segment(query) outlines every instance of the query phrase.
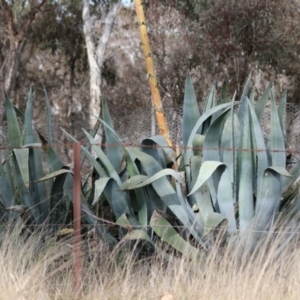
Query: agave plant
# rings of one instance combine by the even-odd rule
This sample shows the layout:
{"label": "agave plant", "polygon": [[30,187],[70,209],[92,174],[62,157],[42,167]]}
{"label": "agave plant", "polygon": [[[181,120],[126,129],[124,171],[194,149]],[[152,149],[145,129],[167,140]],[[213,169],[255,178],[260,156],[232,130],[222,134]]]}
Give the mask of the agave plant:
{"label": "agave plant", "polygon": [[[83,183],[82,194],[83,222],[94,226],[97,233],[113,247],[120,241],[145,240],[156,251],[160,252],[168,258],[161,245],[161,240],[190,259],[200,260],[202,250],[209,251],[214,230],[224,224],[226,241],[241,239],[250,242],[249,249],[254,249],[262,239],[265,232],[271,232],[284,220],[289,221],[296,216],[299,209],[300,199],[298,194],[289,195],[283,200],[281,196],[300,174],[300,162],[296,163],[288,172],[285,168],[284,119],[286,100],[285,93],[277,109],[270,86],[256,103],[254,99],[254,93],[249,94],[250,76],[245,86],[240,102],[229,101],[225,85],[223,89],[221,103],[215,106],[216,88],[212,88],[207,98],[203,112],[200,114],[190,76],[186,78],[182,131],[183,149],[181,165],[178,172],[168,167],[176,159],[164,136],[155,136],[142,140],[140,148],[124,147],[114,129],[105,98],[102,103],[102,119],[98,119],[104,126],[107,144],[105,152],[95,141],[92,133],[84,132],[90,143],[94,154],[86,147],[82,145],[83,159],[89,158],[94,168],[94,176],[91,189],[86,193],[85,188],[87,180]],[[72,196],[72,170],[65,168],[51,147],[51,139],[39,141],[39,135],[33,130],[31,114],[32,96],[30,96],[24,119],[24,130],[22,138],[17,120],[16,110],[7,98],[7,108],[12,154],[6,153],[5,163],[1,164],[1,203],[6,209],[18,203],[29,208],[36,224],[66,223],[71,220]],[[270,98],[271,104],[271,132],[266,145],[261,123],[266,103]],[[107,203],[112,213],[108,220],[100,215],[102,203]],[[50,173],[47,176],[42,168],[41,152],[44,148]],[[181,190],[179,171],[185,171],[186,190]],[[49,181],[51,194],[48,194],[43,181]],[[117,231],[110,226],[111,221],[119,226]],[[43,207],[40,199],[49,199]],[[65,131],[71,140],[76,140]],[[192,237],[193,244],[188,243]],[[24,138],[29,134],[31,139]],[[7,163],[12,159],[12,165]]]}
{"label": "agave plant", "polygon": [[[45,175],[42,157],[42,145],[37,132],[33,129],[32,118],[33,92],[30,89],[25,115],[24,115],[13,106],[10,100],[6,96],[6,108],[8,131],[9,147],[3,151],[3,161],[0,165],[0,199],[2,207],[2,214],[7,219],[9,211],[18,211],[22,206],[23,210],[29,210],[27,215],[31,215],[33,221],[37,224],[41,224],[45,222],[49,216],[51,209],[55,204],[53,199],[48,202],[49,196],[46,186],[44,182],[37,182],[37,180]],[[49,169],[53,171],[61,167],[62,164],[50,147],[46,153],[46,156],[49,163]],[[22,133],[18,120],[18,116],[23,126]],[[53,187],[56,188],[56,182]]]}
{"label": "agave plant", "polygon": [[[227,239],[239,238],[249,242],[249,250],[253,250],[266,235],[271,232],[284,221],[288,221],[297,214],[300,200],[298,193],[289,196],[281,200],[282,195],[300,174],[300,162],[296,163],[289,172],[285,169],[286,163],[284,118],[286,102],[286,92],[283,96],[277,109],[270,85],[260,98],[255,104],[253,91],[248,99],[251,74],[246,84],[240,102],[235,102],[234,96],[231,103],[224,103],[214,106],[215,100],[215,88],[213,87],[207,99],[203,115],[199,112],[194,91],[189,74],[186,81],[183,117],[183,163],[186,176],[187,196],[183,196],[177,183],[171,194],[172,188],[170,182],[161,182],[168,174],[179,180],[177,173],[170,170],[162,170],[153,175],[148,173],[146,178],[136,175],[123,184],[122,189],[135,189],[145,187],[149,185],[162,187],[160,196],[168,194],[171,200],[166,201],[167,213],[171,211],[181,224],[186,228],[203,249],[209,249],[208,240],[209,233],[223,222],[227,223]],[[168,236],[170,224],[163,216],[158,217],[155,211],[149,225],[158,235],[174,247],[175,236]],[[271,132],[266,145],[263,132],[262,119],[266,103],[270,98],[271,104]],[[166,230],[159,229],[154,224],[165,224]],[[180,211],[174,208],[174,203],[179,203]],[[154,149],[150,156],[155,157]],[[181,237],[177,234],[178,244]],[[195,212],[191,211],[193,207]]]}
{"label": "agave plant", "polygon": [[[32,111],[34,96],[31,90],[29,91],[27,105],[25,115],[12,105],[10,99],[6,96],[6,110],[8,126],[8,135],[9,145],[2,153],[0,168],[0,190],[1,220],[5,222],[15,220],[20,216],[32,231],[36,228],[43,228],[47,234],[56,232],[72,222],[72,208],[73,188],[72,171],[69,166],[65,166],[52,148],[52,141],[51,120],[49,103],[46,91],[45,94],[47,113],[47,125],[48,130],[47,139],[33,126]],[[83,202],[83,211],[85,222],[93,226],[100,235],[105,235],[106,239],[113,242],[114,240],[99,223],[98,225],[95,218]]]}
{"label": "agave plant", "polygon": [[[263,232],[272,230],[279,221],[279,212],[283,207],[281,203],[293,202],[293,206],[297,205],[299,198],[281,201],[281,194],[293,183],[300,173],[300,162],[296,163],[289,173],[285,168],[286,164],[284,117],[286,101],[285,93],[277,109],[270,85],[256,104],[253,100],[253,92],[248,100],[247,95],[249,90],[250,76],[246,84],[236,114],[234,108],[234,101],[231,109],[217,116],[210,126],[206,134],[203,145],[203,160],[199,162],[200,168],[191,174],[197,178],[193,183],[191,178],[187,178],[193,187],[189,194],[200,209],[201,218],[210,227],[214,227],[225,217],[228,222],[228,234],[239,233],[240,237],[249,239],[250,231],[257,243]],[[266,103],[269,97],[271,101],[271,130],[267,146],[265,142],[261,123]],[[188,141],[185,162],[191,162],[193,158],[193,151],[189,148],[192,144],[193,136],[202,125],[201,118],[196,121]],[[237,214],[234,213],[237,206]],[[214,223],[208,223],[212,219]]]}

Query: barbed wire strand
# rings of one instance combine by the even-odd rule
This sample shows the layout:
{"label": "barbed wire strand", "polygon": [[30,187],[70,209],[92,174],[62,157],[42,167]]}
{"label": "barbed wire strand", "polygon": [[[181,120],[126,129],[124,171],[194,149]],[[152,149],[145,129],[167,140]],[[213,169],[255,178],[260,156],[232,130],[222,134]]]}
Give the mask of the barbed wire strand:
{"label": "barbed wire strand", "polygon": [[[243,152],[247,151],[258,152],[258,153],[262,152],[283,153],[281,152],[292,154],[300,154],[300,150],[287,149],[283,150],[271,149],[238,148],[233,148],[225,147],[227,148],[217,147],[189,147],[181,145],[176,145],[176,148],[180,150],[201,150],[228,151],[232,151]],[[94,144],[86,143],[81,143],[81,146],[84,147],[96,146],[101,147],[137,148],[141,148],[141,147],[145,148],[158,149],[171,149],[170,146],[166,145],[165,146],[156,144],[152,145],[147,145],[140,143],[122,143],[118,144],[112,143],[92,143]],[[0,150],[29,149],[43,149],[45,150],[50,148],[54,148],[59,145],[62,148],[70,148],[75,143],[73,142],[64,143],[60,142],[61,143],[53,144],[55,143],[44,145],[26,145],[18,147],[15,147],[0,145]]]}

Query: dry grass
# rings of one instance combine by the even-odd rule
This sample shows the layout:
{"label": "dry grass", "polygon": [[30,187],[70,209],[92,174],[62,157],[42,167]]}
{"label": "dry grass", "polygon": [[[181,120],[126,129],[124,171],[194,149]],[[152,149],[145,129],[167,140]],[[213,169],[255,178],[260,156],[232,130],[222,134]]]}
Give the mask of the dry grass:
{"label": "dry grass", "polygon": [[[237,255],[237,247],[225,249],[224,251],[214,251],[200,264],[190,264],[179,258],[167,263],[158,257],[136,262],[129,254],[122,265],[116,263],[116,254],[111,252],[99,243],[84,259],[83,284],[83,299],[91,300],[96,299],[106,300],[121,299],[171,299],[223,299],[299,299],[300,289],[298,282],[300,275],[300,251],[297,247],[296,241],[292,243],[274,260],[274,251],[283,239],[283,235],[275,241],[273,246],[263,246],[262,250],[251,258]],[[5,233],[0,236],[0,299],[18,300],[51,299],[74,299],[71,244],[67,242],[54,243],[49,240],[45,243],[38,237],[31,237],[25,241],[14,232],[9,234]]]}

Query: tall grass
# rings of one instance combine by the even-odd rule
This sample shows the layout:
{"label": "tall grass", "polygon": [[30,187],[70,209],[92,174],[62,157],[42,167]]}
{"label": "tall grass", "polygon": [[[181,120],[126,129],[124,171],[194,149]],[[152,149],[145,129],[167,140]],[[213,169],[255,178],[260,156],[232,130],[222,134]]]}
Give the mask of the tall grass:
{"label": "tall grass", "polygon": [[[219,247],[205,258],[201,264],[191,264],[178,257],[167,262],[158,256],[136,261],[129,252],[122,264],[117,262],[117,253],[111,252],[99,241],[95,240],[83,243],[84,256],[83,281],[83,299],[110,299],[161,299],[162,295],[170,294],[174,296],[165,299],[294,299],[298,299],[300,292],[299,280],[300,276],[300,250],[296,239],[292,241],[280,255],[273,256],[277,248],[287,239],[286,234],[283,230],[270,242],[266,242],[256,254],[251,257],[242,254],[240,247]],[[71,240],[54,241],[50,237],[45,239],[39,234],[25,238],[19,234],[19,228],[13,230],[2,232],[0,236],[0,299],[14,299],[19,300],[32,299],[73,299],[72,245]]]}

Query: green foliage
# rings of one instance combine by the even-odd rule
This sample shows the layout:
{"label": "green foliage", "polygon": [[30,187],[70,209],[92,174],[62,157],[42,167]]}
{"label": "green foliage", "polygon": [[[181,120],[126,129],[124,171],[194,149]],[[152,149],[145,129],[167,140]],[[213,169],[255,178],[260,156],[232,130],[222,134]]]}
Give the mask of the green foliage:
{"label": "green foliage", "polygon": [[[138,176],[132,177],[121,187],[127,190],[144,187],[149,185],[161,187],[161,193],[157,193],[164,202],[163,195],[168,194],[167,213],[171,211],[173,216],[185,227],[203,249],[208,250],[215,229],[226,222],[227,240],[239,238],[248,242],[248,251],[252,250],[280,224],[287,224],[295,214],[299,195],[295,193],[284,199],[281,199],[282,194],[296,179],[300,174],[300,161],[288,172],[285,168],[286,162],[284,128],[283,124],[286,100],[285,93],[277,109],[270,87],[256,103],[248,98],[249,88],[251,75],[249,76],[239,103],[233,98],[232,103],[225,103],[215,106],[215,88],[213,87],[207,99],[203,114],[197,113],[198,109],[189,74],[186,81],[183,120],[183,155],[188,193],[186,197],[181,194],[178,175],[173,171],[162,170],[148,178]],[[271,99],[271,131],[266,145],[261,121],[268,99]],[[167,175],[174,177],[176,184],[173,193],[169,192],[170,181],[162,183],[163,176]],[[199,154],[199,149],[193,149],[195,139],[200,136],[205,136],[201,141],[203,148]],[[173,246],[173,238],[169,240],[164,237],[163,240]],[[180,204],[180,209],[173,207],[173,200]],[[152,228],[161,237],[165,236],[156,228]],[[284,206],[284,214],[280,213]],[[170,230],[166,228],[166,234]],[[193,207],[194,211],[189,210]]]}
{"label": "green foliage", "polygon": [[[51,171],[55,171],[64,166],[51,147],[43,138],[44,144],[40,141],[38,133],[34,130],[32,120],[32,109],[34,94],[29,90],[27,105],[25,115],[23,115],[14,108],[10,100],[6,96],[6,109],[8,124],[8,136],[10,149],[4,150],[4,160],[1,164],[0,175],[1,186],[0,193],[0,200],[3,208],[2,213],[5,219],[9,218],[7,211],[19,211],[17,207],[21,207],[29,212],[26,216],[32,215],[32,219],[35,224],[44,224],[49,222],[49,217],[53,217],[52,209],[58,205],[62,200],[64,205],[60,206],[63,219],[67,219],[68,211],[67,209],[69,201],[63,201],[63,197],[62,188],[57,189],[57,182],[54,181],[52,187],[47,186],[45,182],[37,181],[47,173],[42,156],[42,151],[45,150],[46,158],[48,162],[48,167]],[[21,128],[17,116],[17,112],[23,126],[23,131]],[[62,222],[61,218],[54,221],[58,223]],[[56,195],[52,195],[55,190]],[[49,192],[52,188],[51,194]]]}
{"label": "green foliage", "polygon": [[[0,167],[0,186],[1,220],[5,222],[15,220],[20,216],[30,231],[34,231],[35,228],[44,229],[46,233],[54,233],[66,226],[72,221],[72,210],[73,188],[72,171],[69,166],[64,166],[62,162],[55,152],[52,147],[51,124],[50,109],[47,110],[48,137],[49,142],[33,127],[32,112],[34,95],[30,90],[28,98],[25,116],[13,106],[10,100],[6,96],[6,109],[8,124],[8,128],[9,148],[3,151]],[[94,215],[90,210],[83,198],[83,215],[85,224],[89,224],[94,227],[97,233],[114,245],[115,239],[108,233],[102,225],[98,223]],[[46,105],[49,109],[49,101],[45,92]]]}
{"label": "green foliage", "polygon": [[[186,81],[182,126],[183,148],[181,167],[185,175],[185,183],[180,176],[180,172],[167,167],[175,162],[174,153],[162,136],[155,136],[142,140],[140,148],[124,147],[114,129],[105,98],[102,104],[102,119],[98,120],[103,124],[107,143],[106,152],[97,144],[92,134],[83,130],[92,148],[93,156],[87,146],[82,146],[83,159],[89,159],[94,169],[91,188],[86,189],[86,179],[82,185],[82,203],[83,223],[93,226],[96,232],[112,247],[124,244],[133,246],[133,241],[144,241],[148,253],[159,252],[168,260],[170,255],[165,251],[165,244],[191,260],[200,261],[203,251],[209,251],[215,241],[216,234],[221,231],[223,241],[228,242],[244,241],[246,251],[254,251],[278,227],[297,223],[300,197],[298,192],[285,193],[300,174],[300,161],[287,171],[286,164],[284,119],[286,100],[286,93],[277,108],[270,87],[255,103],[253,92],[248,99],[251,74],[246,82],[240,101],[235,101],[235,96],[228,103],[228,89],[223,85],[220,104],[216,105],[216,90],[213,86],[207,98],[203,112],[199,111],[191,79],[188,74]],[[5,219],[16,218],[16,214],[8,214],[9,210],[20,213],[20,208],[26,208],[30,213],[32,223],[42,225],[68,224],[72,219],[72,170],[64,166],[51,147],[51,137],[49,142],[34,130],[32,123],[32,110],[33,96],[30,91],[24,117],[6,98],[6,105],[11,151],[4,151],[4,160],[0,167],[0,197]],[[265,140],[262,119],[268,99],[271,103],[271,128],[267,144]],[[51,119],[48,112],[48,135],[51,136]],[[46,157],[47,167],[42,159],[42,150]],[[18,122],[17,113],[22,122],[23,132]],[[76,140],[65,131],[72,142]],[[59,230],[61,226],[53,226],[54,230]],[[187,192],[182,190],[182,185],[186,186]],[[110,226],[111,222],[118,226]],[[286,243],[292,238],[292,233]]]}

